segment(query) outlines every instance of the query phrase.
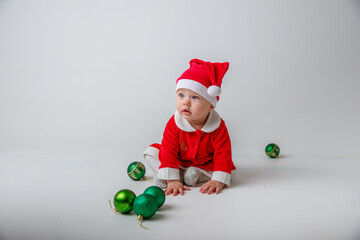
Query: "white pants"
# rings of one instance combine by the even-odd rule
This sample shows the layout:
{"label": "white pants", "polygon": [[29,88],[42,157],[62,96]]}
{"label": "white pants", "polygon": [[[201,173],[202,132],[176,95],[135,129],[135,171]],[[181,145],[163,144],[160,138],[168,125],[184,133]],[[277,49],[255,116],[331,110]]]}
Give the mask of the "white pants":
{"label": "white pants", "polygon": [[[147,148],[144,153],[144,158],[148,165],[155,174],[157,174],[161,163],[160,164],[159,155],[159,149],[150,146],[150,147]],[[194,167],[202,173],[210,178],[212,177],[213,172],[211,171]],[[179,166],[180,176],[182,179],[184,171],[188,168],[186,168]]]}

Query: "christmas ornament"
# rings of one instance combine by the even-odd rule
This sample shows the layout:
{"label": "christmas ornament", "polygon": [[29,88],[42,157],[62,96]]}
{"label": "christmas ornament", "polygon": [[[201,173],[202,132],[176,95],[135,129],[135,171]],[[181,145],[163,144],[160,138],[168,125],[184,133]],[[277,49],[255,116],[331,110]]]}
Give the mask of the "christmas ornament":
{"label": "christmas ornament", "polygon": [[143,193],[145,194],[142,194],[137,197],[136,198],[134,202],[133,207],[135,213],[138,217],[138,222],[141,227],[147,230],[149,230],[147,228],[142,226],[143,219],[147,219],[153,216],[156,212],[158,208],[157,202],[155,197],[151,195],[147,194]]}
{"label": "christmas ornament", "polygon": [[133,204],[136,198],[136,196],[134,192],[128,189],[125,189],[121,190],[115,194],[114,199],[115,211],[117,211],[125,214],[131,212],[133,209]]}
{"label": "christmas ornament", "polygon": [[128,166],[127,170],[128,176],[132,179],[137,181],[138,180],[142,179],[144,177],[146,170],[144,165],[140,162],[133,162]]}
{"label": "christmas ornament", "polygon": [[155,197],[157,202],[157,207],[159,208],[164,204],[166,197],[164,192],[160,187],[156,186],[150,186],[152,187],[148,187],[144,192],[146,194],[147,194],[151,195]]}
{"label": "christmas ornament", "polygon": [[158,208],[157,206],[158,206],[156,199],[154,196],[147,194],[143,193],[145,194],[142,194],[137,197],[136,198],[134,202],[133,207],[135,214],[142,217],[142,218],[147,219],[153,216],[156,212]]}
{"label": "christmas ornament", "polygon": [[271,158],[274,158],[278,157],[279,153],[280,153],[280,149],[278,145],[273,143],[271,143],[266,146],[265,151],[266,155]]}

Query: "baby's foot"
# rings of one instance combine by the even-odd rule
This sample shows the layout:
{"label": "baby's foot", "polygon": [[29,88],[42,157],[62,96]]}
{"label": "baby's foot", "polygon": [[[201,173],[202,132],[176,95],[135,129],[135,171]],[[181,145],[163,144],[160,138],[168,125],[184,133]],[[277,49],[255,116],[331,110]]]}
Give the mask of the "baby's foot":
{"label": "baby's foot", "polygon": [[200,172],[200,176],[198,182],[199,183],[201,183],[209,181],[209,180],[212,178],[203,173],[199,171]]}
{"label": "baby's foot", "polygon": [[194,187],[198,181],[201,175],[200,171],[193,167],[188,167],[190,168],[186,169],[184,176],[184,181],[186,185]]}

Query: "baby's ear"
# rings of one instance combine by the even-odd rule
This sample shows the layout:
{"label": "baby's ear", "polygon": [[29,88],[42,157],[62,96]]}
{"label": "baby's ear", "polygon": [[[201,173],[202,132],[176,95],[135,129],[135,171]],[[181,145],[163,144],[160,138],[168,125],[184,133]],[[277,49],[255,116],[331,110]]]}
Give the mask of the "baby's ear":
{"label": "baby's ear", "polygon": [[215,107],[211,105],[210,110],[209,108],[209,112],[213,111],[215,108]]}

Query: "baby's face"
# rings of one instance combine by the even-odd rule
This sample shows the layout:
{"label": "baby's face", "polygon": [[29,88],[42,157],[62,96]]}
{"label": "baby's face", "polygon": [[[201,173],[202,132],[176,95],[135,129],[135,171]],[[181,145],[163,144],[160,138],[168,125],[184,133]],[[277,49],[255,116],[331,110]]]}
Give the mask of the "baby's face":
{"label": "baby's face", "polygon": [[207,100],[195,92],[187,89],[182,89],[177,90],[176,97],[176,108],[179,114],[187,120],[193,125],[197,125],[205,123],[208,115],[214,108]]}

